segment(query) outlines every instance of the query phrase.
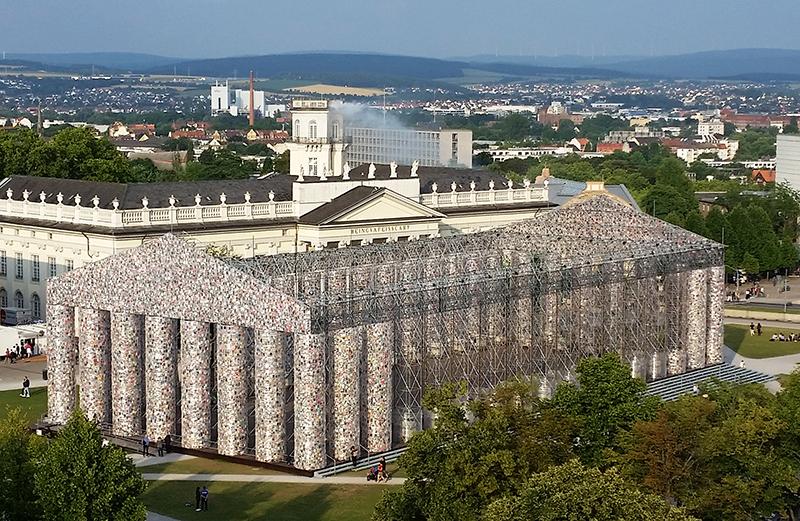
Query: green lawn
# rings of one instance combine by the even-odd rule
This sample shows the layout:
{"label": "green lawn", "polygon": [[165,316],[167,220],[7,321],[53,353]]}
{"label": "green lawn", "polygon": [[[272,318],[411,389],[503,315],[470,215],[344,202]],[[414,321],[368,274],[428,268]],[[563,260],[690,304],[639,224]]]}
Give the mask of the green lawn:
{"label": "green lawn", "polygon": [[173,462],[142,466],[140,468],[143,473],[162,473],[185,474],[235,474],[258,475],[269,475],[284,474],[279,472],[264,468],[228,462],[227,461],[201,458],[193,458]]}
{"label": "green lawn", "polygon": [[[387,486],[374,484],[366,485],[345,485],[217,482],[207,483],[187,481],[173,482],[149,482],[148,488],[141,498],[148,510],[182,520],[196,520],[200,514],[194,510],[195,487],[206,485],[209,490],[209,512],[201,515],[206,519],[224,521],[286,520],[301,521],[368,521],[376,504]],[[186,506],[186,502],[191,502],[191,506]]]}
{"label": "green lawn", "polygon": [[724,344],[739,354],[747,358],[767,358],[800,353],[800,342],[773,342],[769,340],[773,333],[783,332],[785,336],[792,332],[799,332],[787,326],[782,328],[764,327],[761,336],[751,336],[749,326],[745,325],[733,325],[729,324],[724,326]]}
{"label": "green lawn", "polygon": [[37,422],[47,411],[47,387],[30,388],[31,398],[24,398],[20,396],[21,389],[17,389],[6,391],[0,391],[0,419],[5,419],[7,416],[7,407],[14,408],[19,407],[27,417],[29,423]]}

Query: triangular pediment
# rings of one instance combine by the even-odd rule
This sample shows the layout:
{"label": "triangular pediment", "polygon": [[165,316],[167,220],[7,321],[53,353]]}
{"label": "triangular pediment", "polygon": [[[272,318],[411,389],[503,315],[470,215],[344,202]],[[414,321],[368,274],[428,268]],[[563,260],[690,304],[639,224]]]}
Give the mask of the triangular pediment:
{"label": "triangular pediment", "polygon": [[195,246],[172,235],[168,234],[136,247],[65,273],[50,280],[48,286],[48,305],[80,306],[105,311],[262,328],[281,331],[302,331],[308,328],[309,311],[303,304],[269,286],[265,282],[199,250]]}
{"label": "triangular pediment", "polygon": [[390,190],[383,188],[359,187],[304,215],[301,220],[309,224],[324,225],[340,225],[376,221],[441,219],[446,217],[439,212]]}
{"label": "triangular pediment", "polygon": [[393,192],[386,191],[374,199],[367,201],[335,219],[335,223],[348,223],[364,221],[387,219],[406,219],[440,217],[440,213]]}

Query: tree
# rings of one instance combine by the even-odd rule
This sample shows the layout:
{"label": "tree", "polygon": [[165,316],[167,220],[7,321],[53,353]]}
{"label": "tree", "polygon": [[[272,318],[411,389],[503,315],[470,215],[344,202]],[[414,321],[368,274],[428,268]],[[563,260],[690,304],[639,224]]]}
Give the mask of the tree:
{"label": "tree", "polygon": [[501,129],[501,139],[505,141],[522,141],[530,136],[530,123],[528,119],[525,115],[518,113],[513,113],[506,116],[500,123]]}
{"label": "tree", "polygon": [[274,168],[275,172],[283,174],[290,174],[290,160],[289,156],[290,152],[287,150],[282,153],[276,156],[274,160]]}
{"label": "tree", "polygon": [[740,265],[741,268],[745,273],[753,275],[761,272],[761,266],[758,259],[753,255],[749,252],[745,252]]}
{"label": "tree", "polygon": [[672,212],[674,212],[681,216],[686,215],[690,212],[698,207],[698,203],[692,194],[690,199],[683,193],[673,186],[660,184],[649,187],[639,202],[641,208],[646,212],[656,217],[663,219]]}
{"label": "tree", "polygon": [[644,492],[622,478],[616,468],[605,471],[584,467],[577,459],[533,476],[520,496],[505,498],[497,501],[490,506],[485,517],[486,521],[572,521],[578,519],[598,521],[690,521],[695,520],[680,508],[674,508],[655,495]]}
{"label": "tree", "polygon": [[708,237],[709,233],[704,219],[698,210],[693,210],[686,215],[685,227],[686,229],[704,237]]}
{"label": "tree", "polygon": [[[711,520],[731,519],[741,521],[760,519],[796,506],[798,485],[796,449],[783,450],[782,445],[793,441],[787,430],[787,424],[781,419],[777,400],[761,385],[737,385],[720,382],[701,384],[702,397],[685,396],[674,402],[664,404],[657,418],[651,422],[638,422],[621,443],[626,450],[620,458],[625,474],[666,499],[684,507],[699,518]],[[784,407],[788,420],[795,415]],[[785,404],[793,403],[790,397]]]}
{"label": "tree", "polygon": [[631,377],[631,367],[621,362],[617,353],[608,353],[598,358],[584,358],[576,366],[578,386],[565,381],[558,385],[551,406],[563,414],[580,420],[582,426],[578,432],[576,452],[585,464],[596,465],[606,460],[605,449],[618,449],[617,435],[622,431],[628,429],[638,420],[650,420],[655,416],[659,397],[643,395],[648,385],[644,380]]}
{"label": "tree", "polygon": [[422,404],[437,416],[433,428],[415,434],[408,443],[408,450],[399,460],[399,466],[407,472],[407,478],[401,489],[385,494],[375,509],[373,519],[391,521],[426,519],[453,519],[476,520],[490,503],[505,496],[518,494],[529,476],[552,465],[562,463],[572,457],[571,442],[577,423],[556,411],[543,409],[531,383],[514,381],[499,385],[489,396],[464,403],[463,397],[466,389],[463,384],[447,384],[440,389],[428,390]]}
{"label": "tree", "polygon": [[127,179],[131,182],[143,183],[152,182],[157,182],[160,178],[160,174],[153,161],[148,158],[138,158],[133,160],[129,161]]}
{"label": "tree", "polygon": [[6,419],[0,420],[0,483],[0,519],[6,519],[10,520],[23,519],[30,521],[40,519],[41,513],[37,502],[38,496],[31,486],[34,481],[35,462],[43,450],[44,444],[44,439],[37,436],[32,436],[27,426],[27,419],[21,412],[19,408],[8,409]]}
{"label": "tree", "polygon": [[76,409],[71,418],[40,458],[35,473],[35,490],[39,495],[44,518],[49,521],[97,521],[106,520],[125,521],[144,520],[146,516],[145,506],[136,498],[146,489],[146,483],[137,469],[122,449],[111,445],[103,446],[102,436],[96,425],[86,419],[81,410]]}
{"label": "tree", "polygon": [[800,133],[800,129],[798,129],[798,123],[796,117],[792,116],[790,119],[790,123],[784,127],[783,132],[785,134],[796,134]]}

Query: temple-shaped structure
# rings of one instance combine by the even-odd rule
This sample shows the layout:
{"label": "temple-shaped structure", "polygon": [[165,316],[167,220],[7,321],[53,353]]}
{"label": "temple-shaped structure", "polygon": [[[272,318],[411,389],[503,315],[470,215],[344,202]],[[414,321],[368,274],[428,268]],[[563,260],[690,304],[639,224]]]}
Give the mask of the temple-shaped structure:
{"label": "temple-shaped structure", "polygon": [[258,460],[286,462],[303,469],[317,469],[346,458],[352,445],[375,454],[401,444],[431,421],[420,403],[425,388],[451,380],[465,380],[473,393],[492,388],[502,380],[521,375],[538,380],[545,395],[560,381],[571,378],[578,359],[614,350],[630,363],[634,374],[650,380],[722,362],[723,246],[637,211],[602,188],[590,182],[586,192],[551,213],[494,230],[468,235],[248,258],[214,258],[171,234],[51,279],[48,289],[49,323],[49,420],[63,423],[76,405],[76,384],[80,384],[80,404],[89,416],[108,423],[120,436],[170,435],[185,447],[214,449],[225,455],[254,454]]}

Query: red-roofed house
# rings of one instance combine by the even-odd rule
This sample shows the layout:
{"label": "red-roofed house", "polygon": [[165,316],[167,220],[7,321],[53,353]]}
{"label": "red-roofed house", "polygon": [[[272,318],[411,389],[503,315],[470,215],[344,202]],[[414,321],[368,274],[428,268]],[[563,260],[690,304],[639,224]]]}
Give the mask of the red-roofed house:
{"label": "red-roofed house", "polygon": [[752,178],[754,182],[761,184],[765,184],[776,180],[776,171],[773,169],[761,169],[757,170],[753,170],[752,174]]}
{"label": "red-roofed house", "polygon": [[609,143],[601,142],[597,144],[596,152],[603,154],[611,154],[618,150],[625,152],[630,152],[630,145],[627,143]]}

